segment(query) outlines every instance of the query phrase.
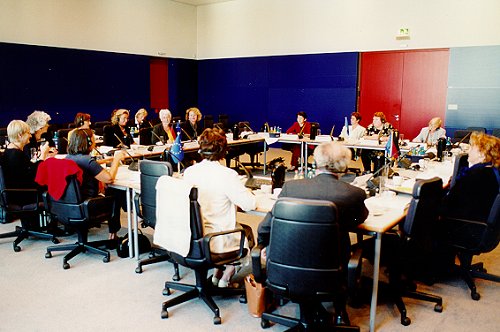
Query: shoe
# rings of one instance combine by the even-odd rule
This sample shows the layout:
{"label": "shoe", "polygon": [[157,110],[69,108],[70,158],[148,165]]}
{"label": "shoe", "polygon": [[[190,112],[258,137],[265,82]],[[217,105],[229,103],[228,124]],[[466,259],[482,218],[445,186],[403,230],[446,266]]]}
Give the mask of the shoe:
{"label": "shoe", "polygon": [[216,275],[213,275],[211,280],[212,280],[213,287],[214,286],[218,287],[217,286],[219,285],[220,279],[216,277],[214,276]]}
{"label": "shoe", "polygon": [[231,281],[221,279],[221,280],[218,281],[218,285],[216,285],[220,288],[227,288],[229,286],[230,282]]}
{"label": "shoe", "polygon": [[293,166],[291,166],[288,170],[287,168],[287,172],[295,172],[296,169],[297,171],[297,167]]}

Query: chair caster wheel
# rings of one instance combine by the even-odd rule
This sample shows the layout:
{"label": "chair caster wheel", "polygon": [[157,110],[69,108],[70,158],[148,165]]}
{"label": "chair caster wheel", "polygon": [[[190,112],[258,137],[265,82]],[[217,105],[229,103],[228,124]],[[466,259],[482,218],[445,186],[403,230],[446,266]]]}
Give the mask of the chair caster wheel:
{"label": "chair caster wheel", "polygon": [[51,252],[47,252],[45,255],[45,258],[51,258],[52,256]]}
{"label": "chair caster wheel", "polygon": [[180,276],[178,274],[174,274],[172,278],[173,281],[180,281]]}
{"label": "chair caster wheel", "polygon": [[262,319],[261,320],[261,324],[260,322],[261,328],[266,329],[270,327],[271,325],[269,321],[270,320]]}
{"label": "chair caster wheel", "polygon": [[217,316],[215,316],[213,320],[213,324],[216,325],[220,325],[221,323],[221,317]]}
{"label": "chair caster wheel", "polygon": [[20,252],[21,251],[21,247],[16,245],[15,244],[13,248],[15,252]]}
{"label": "chair caster wheel", "polygon": [[480,294],[476,292],[471,292],[471,298],[476,301],[478,301],[480,298]]}
{"label": "chair caster wheel", "polygon": [[163,289],[162,294],[167,296],[172,294],[171,293],[171,292],[169,288],[164,288],[164,291]]}
{"label": "chair caster wheel", "polygon": [[139,274],[142,273],[142,268],[143,267],[139,266],[137,268],[136,266],[135,272]]}
{"label": "chair caster wheel", "polygon": [[164,310],[162,310],[161,314],[161,318],[164,319],[168,318],[169,314],[168,316],[168,312],[165,308]]}
{"label": "chair caster wheel", "polygon": [[50,241],[54,244],[58,244],[59,242],[60,241],[56,238],[54,238]]}
{"label": "chair caster wheel", "polygon": [[409,317],[405,317],[401,319],[401,324],[404,326],[409,326],[411,323],[411,319]]}
{"label": "chair caster wheel", "polygon": [[434,311],[437,312],[441,313],[443,310],[443,306],[440,304],[436,304],[434,308]]}
{"label": "chair caster wheel", "polygon": [[109,256],[105,256],[103,259],[104,264],[105,263],[108,263],[110,261],[110,257]]}
{"label": "chair caster wheel", "polygon": [[63,264],[63,269],[67,270],[68,269],[70,268],[70,264],[66,262],[64,263]]}
{"label": "chair caster wheel", "polygon": [[245,295],[241,295],[243,296],[240,296],[239,301],[240,303],[245,304],[247,303],[247,299]]}
{"label": "chair caster wheel", "polygon": [[150,252],[148,256],[148,258],[154,258],[155,256],[155,254],[151,252]]}

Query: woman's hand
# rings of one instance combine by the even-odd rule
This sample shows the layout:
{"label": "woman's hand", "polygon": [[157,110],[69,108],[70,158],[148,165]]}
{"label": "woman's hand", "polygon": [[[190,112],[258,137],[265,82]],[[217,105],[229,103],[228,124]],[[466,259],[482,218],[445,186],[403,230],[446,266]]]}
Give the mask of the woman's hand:
{"label": "woman's hand", "polygon": [[50,157],[54,157],[58,152],[58,150],[50,147],[48,142],[44,142],[40,147],[41,154],[40,157],[41,160],[44,160]]}

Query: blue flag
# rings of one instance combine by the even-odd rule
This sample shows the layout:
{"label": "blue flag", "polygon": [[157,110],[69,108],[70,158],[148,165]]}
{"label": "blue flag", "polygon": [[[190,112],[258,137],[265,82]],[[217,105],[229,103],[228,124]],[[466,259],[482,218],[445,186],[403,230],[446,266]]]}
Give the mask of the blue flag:
{"label": "blue flag", "polygon": [[177,136],[170,150],[171,155],[174,162],[177,163],[181,162],[183,160],[184,154],[182,145],[181,140],[181,131],[177,132]]}
{"label": "blue flag", "polygon": [[348,137],[350,133],[349,134],[349,129],[347,117],[345,117],[345,125],[344,123],[346,130]]}

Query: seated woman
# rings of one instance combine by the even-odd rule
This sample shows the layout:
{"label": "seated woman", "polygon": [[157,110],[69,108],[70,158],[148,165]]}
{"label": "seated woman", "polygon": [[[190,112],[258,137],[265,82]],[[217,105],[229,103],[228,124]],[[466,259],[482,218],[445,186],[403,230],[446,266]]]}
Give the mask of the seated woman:
{"label": "seated woman", "polygon": [[152,135],[151,139],[153,144],[159,143],[163,144],[168,143],[173,143],[176,137],[176,133],[174,128],[171,122],[172,120],[172,116],[171,112],[167,109],[161,109],[159,113],[159,117],[161,122],[153,127]]}
{"label": "seated woman", "polygon": [[183,135],[187,136],[184,140],[196,140],[198,136],[200,136],[203,131],[203,128],[200,122],[202,118],[202,114],[199,109],[195,107],[190,107],[192,108],[187,109],[185,118],[186,120],[181,126]]}
{"label": "seated woman", "polygon": [[350,141],[358,141],[365,136],[365,128],[359,124],[362,118],[360,113],[358,112],[353,112],[350,119],[351,125],[347,128],[344,126],[339,137],[341,137],[345,140]]}
{"label": "seated woman", "polygon": [[422,128],[418,136],[413,139],[412,142],[421,143],[425,143],[429,146],[437,145],[436,144],[439,138],[446,138],[446,131],[443,127],[441,129],[442,121],[439,117],[435,117],[430,120],[427,127]]}
{"label": "seated woman", "polygon": [[130,129],[127,124],[129,116],[129,111],[125,109],[119,109],[114,111],[111,118],[112,126],[106,126],[103,135],[103,144],[106,146],[119,147],[122,143],[127,146],[133,145],[133,140],[130,133]]}
{"label": "seated woman", "polygon": [[[38,189],[35,178],[39,162],[32,163],[29,157],[23,152],[23,148],[27,145],[31,138],[30,127],[24,121],[18,120],[12,120],[7,127],[7,132],[9,143],[2,156],[1,163],[4,175],[5,188],[34,189]],[[55,150],[50,150],[48,142],[45,142],[41,147],[39,159],[40,161],[56,154]],[[21,217],[21,223],[26,223],[31,222],[33,226],[37,220],[28,220]],[[29,201],[19,201],[19,204],[33,203]]]}
{"label": "seated woman", "polygon": [[[96,197],[99,193],[99,182],[107,184],[113,183],[120,163],[126,156],[125,152],[120,150],[115,152],[109,171],[101,166],[90,153],[95,147],[95,140],[91,129],[75,129],[69,139],[67,159],[74,160],[79,167],[83,170],[83,179],[81,189],[82,198],[87,198]],[[113,218],[108,222],[109,226],[109,239],[118,239],[117,233],[121,227],[120,220],[120,209],[123,198],[123,191],[107,189],[107,194],[115,195],[117,198],[115,205],[115,212]]]}
{"label": "seated woman", "polygon": [[30,131],[31,135],[28,143],[24,147],[24,153],[29,157],[31,153],[31,148],[35,148],[40,151],[41,146],[44,142],[48,142],[49,147],[55,147],[55,144],[53,140],[50,132],[48,131],[49,127],[48,123],[51,119],[50,115],[42,111],[35,111],[29,115],[25,123],[30,127]]}
{"label": "seated woman", "polygon": [[[187,168],[184,173],[184,179],[198,187],[199,202],[203,219],[204,233],[210,233],[234,229],[236,225],[236,206],[246,211],[255,209],[256,203],[255,196],[242,184],[236,171],[221,165],[220,160],[225,158],[227,147],[227,140],[223,131],[218,129],[205,129],[199,139],[199,152],[203,158],[201,162]],[[227,287],[235,270],[234,266],[228,265],[224,271],[216,270],[211,281],[219,287]],[[238,245],[238,239],[225,237],[213,244],[214,252],[224,252]]]}
{"label": "seated woman", "polygon": [[443,205],[444,216],[479,221],[486,221],[494,201],[499,190],[498,170],[500,166],[500,139],[483,133],[475,132],[471,134],[470,143],[470,147],[468,159],[469,167],[464,169],[457,175],[455,184],[444,198]]}
{"label": "seated woman", "polygon": [[[386,118],[384,112],[375,112],[373,116],[372,124],[368,125],[365,131],[365,135],[363,138],[367,140],[377,140],[380,142],[386,142],[388,139],[392,130],[394,130],[393,126],[390,123],[386,122]],[[363,165],[365,172],[372,172],[371,164],[376,158],[384,155],[383,152],[376,151],[369,149],[362,149],[361,156]]]}
{"label": "seated woman", "polygon": [[[311,128],[311,124],[307,120],[307,116],[305,112],[301,111],[297,113],[297,120],[286,132],[286,134],[297,134],[301,139],[304,134],[310,134]],[[298,168],[299,160],[301,153],[301,144],[291,144],[287,146],[286,145],[285,150],[289,148],[292,153],[291,162],[291,167],[288,171],[294,171]]]}

